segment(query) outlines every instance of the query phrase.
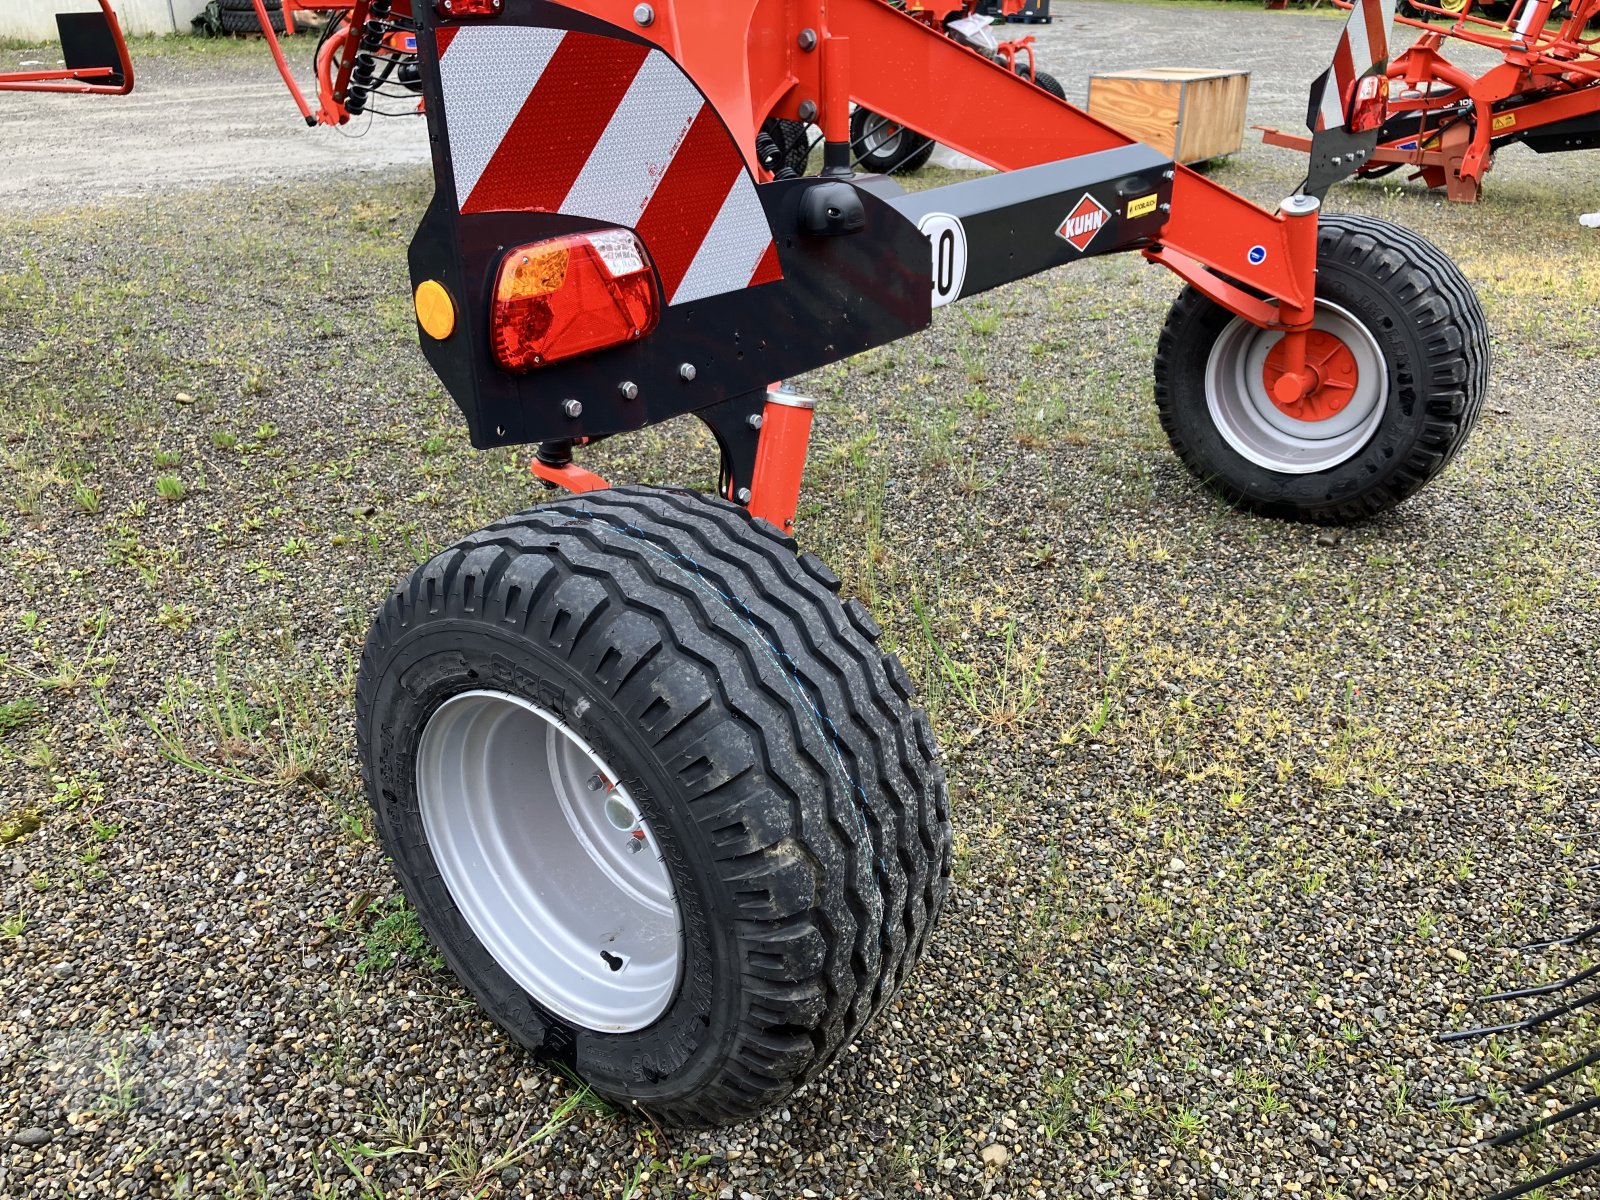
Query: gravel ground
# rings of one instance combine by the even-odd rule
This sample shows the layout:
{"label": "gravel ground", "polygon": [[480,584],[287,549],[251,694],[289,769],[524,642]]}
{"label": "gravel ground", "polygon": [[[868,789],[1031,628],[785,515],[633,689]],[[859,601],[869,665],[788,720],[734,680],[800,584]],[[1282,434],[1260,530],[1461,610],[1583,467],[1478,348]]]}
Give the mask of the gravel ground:
{"label": "gravel ground", "polygon": [[[1099,260],[941,311],[932,330],[801,382],[822,399],[801,534],[873,608],[922,687],[949,758],[958,854],[956,889],[927,959],[886,1014],[825,1078],[761,1121],[709,1134],[664,1133],[630,1122],[507,1044],[421,942],[363,817],[349,717],[353,657],[384,588],[428,551],[536,497],[515,453],[478,454],[414,348],[403,251],[428,192],[424,173],[235,184],[253,162],[324,161],[286,114],[280,129],[231,142],[202,122],[152,136],[216,140],[219,183],[143,171],[134,201],[80,191],[70,167],[103,152],[70,136],[21,164],[46,191],[0,217],[0,1129],[0,1196],[1262,1196],[1480,1195],[1600,1149],[1592,1114],[1514,1150],[1480,1149],[1483,1137],[1595,1092],[1593,1069],[1528,1098],[1514,1085],[1595,1046],[1595,1017],[1581,1012],[1534,1033],[1449,1048],[1438,1033],[1526,1010],[1473,1003],[1483,993],[1588,966],[1583,948],[1522,952],[1520,943],[1585,927],[1595,901],[1600,615],[1599,236],[1573,222],[1600,195],[1600,156],[1505,153],[1478,207],[1452,207],[1407,187],[1343,187],[1333,206],[1402,220],[1440,242],[1478,284],[1496,337],[1496,381],[1478,434],[1439,481],[1391,516],[1336,534],[1229,513],[1194,485],[1165,446],[1150,405],[1149,365],[1172,279],[1131,260]],[[1311,15],[1082,3],[1048,31],[1044,62],[1080,94],[1086,68],[1161,61],[1128,27],[1155,22],[1183,58],[1254,67],[1254,118],[1289,122],[1337,27]],[[605,446],[588,463],[616,478],[710,484],[715,468],[707,438],[686,421]],[[256,47],[155,51],[144,77],[175,92],[218,87]],[[1251,146],[1215,176],[1266,202],[1294,184],[1294,156]],[[19,154],[12,130],[87,119],[54,99],[6,98],[0,157]]]}

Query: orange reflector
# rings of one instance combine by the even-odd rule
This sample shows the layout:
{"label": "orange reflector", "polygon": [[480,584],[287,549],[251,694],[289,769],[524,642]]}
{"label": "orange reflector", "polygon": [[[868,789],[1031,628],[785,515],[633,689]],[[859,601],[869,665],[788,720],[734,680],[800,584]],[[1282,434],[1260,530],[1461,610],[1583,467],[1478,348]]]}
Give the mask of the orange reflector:
{"label": "orange reflector", "polygon": [[491,344],[496,360],[508,371],[522,371],[641,338],[654,329],[659,315],[654,272],[638,239],[630,231],[614,229],[560,237],[518,247],[507,253],[497,274],[490,323]]}
{"label": "orange reflector", "polygon": [[414,298],[414,304],[419,325],[431,337],[437,340],[444,340],[454,332],[456,316],[454,302],[447,289],[439,281],[427,280],[417,286]]}

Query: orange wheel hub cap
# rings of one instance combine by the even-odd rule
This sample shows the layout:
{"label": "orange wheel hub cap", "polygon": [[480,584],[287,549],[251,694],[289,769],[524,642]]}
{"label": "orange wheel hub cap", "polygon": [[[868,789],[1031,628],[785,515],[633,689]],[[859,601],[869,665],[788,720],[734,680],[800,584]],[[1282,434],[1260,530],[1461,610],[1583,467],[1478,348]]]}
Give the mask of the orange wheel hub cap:
{"label": "orange wheel hub cap", "polygon": [[1333,334],[1320,330],[1311,330],[1306,337],[1306,369],[1314,380],[1310,390],[1297,399],[1285,402],[1278,397],[1275,386],[1283,375],[1284,348],[1281,339],[1268,353],[1263,370],[1266,393],[1279,410],[1297,420],[1311,422],[1326,420],[1341,412],[1353,397],[1359,375],[1357,361],[1344,342]]}

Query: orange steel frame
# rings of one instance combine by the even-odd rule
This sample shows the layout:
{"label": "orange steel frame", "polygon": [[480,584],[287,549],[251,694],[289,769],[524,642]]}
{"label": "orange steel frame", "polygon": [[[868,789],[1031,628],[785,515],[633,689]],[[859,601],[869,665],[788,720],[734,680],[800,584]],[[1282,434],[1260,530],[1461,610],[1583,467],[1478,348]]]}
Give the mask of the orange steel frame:
{"label": "orange steel frame", "polygon": [[[44,92],[91,93],[121,95],[128,94],[134,86],[134,73],[124,37],[110,0],[98,0],[98,4],[108,23],[117,50],[119,66],[43,71],[24,71],[0,73],[0,90],[19,90]],[[97,82],[111,79],[119,75],[121,83]]]}
{"label": "orange steel frame", "polygon": [[[720,0],[716,5],[656,3],[649,26],[638,25],[633,0],[567,0],[564,6],[599,18],[657,44],[696,82],[729,128],[758,179],[766,178],[755,153],[756,132],[769,116],[800,120],[802,105],[812,105],[827,142],[846,143],[852,101],[1000,170],[1014,170],[1132,144],[1134,140],[1024,81],[1004,67],[950,40],[925,22],[880,0]],[[1144,251],[1235,314],[1264,327],[1296,331],[1309,327],[1315,275],[1315,215],[1272,214],[1188,168],[1175,164],[1170,213],[1161,240]],[[343,112],[311,109],[268,35],[282,72],[307,123],[336,123]],[[930,120],[930,95],[959,95],[962,103],[943,107]],[[358,38],[368,3],[357,0],[347,38]],[[352,55],[347,55],[333,95],[347,87]],[[811,50],[800,47],[801,30],[812,31]],[[409,0],[392,5],[397,16],[410,12]],[[871,70],[851,70],[851,63],[871,64]]]}
{"label": "orange steel frame", "polygon": [[[659,45],[696,82],[736,139],[757,179],[766,179],[755,153],[756,133],[769,116],[800,120],[802,105],[813,105],[826,141],[847,144],[850,104],[856,103],[1000,170],[1014,170],[1131,144],[1135,141],[881,0],[720,0],[715,4],[654,3],[649,26],[636,23],[634,0],[564,0],[563,6],[604,20]],[[1237,315],[1265,327],[1300,331],[1309,326],[1315,271],[1315,217],[1275,215],[1183,166],[1175,165],[1170,214],[1160,243],[1144,251]],[[269,42],[304,118],[315,124],[319,118],[296,86],[269,31]],[[356,0],[348,38],[358,39],[368,3]],[[928,96],[959,95],[963,102],[943,107],[930,119]],[[348,85],[350,54],[333,88],[336,96]],[[814,33],[813,49],[801,49],[801,30]],[[410,13],[412,0],[396,0],[394,14]],[[339,119],[325,108],[319,117],[327,124]],[[852,70],[851,63],[871,64],[871,69]]]}
{"label": "orange steel frame", "polygon": [[[1014,170],[1131,144],[1135,141],[879,0],[725,0],[709,12],[698,5],[657,4],[651,26],[635,25],[631,0],[574,0],[566,5],[635,32],[673,56],[702,90],[728,126],[755,170],[755,134],[767,116],[798,119],[802,103],[815,103],[826,141],[847,142],[851,101],[1000,170]],[[1175,164],[1171,208],[1160,243],[1145,251],[1237,315],[1269,328],[1302,329],[1309,325],[1315,273],[1315,218],[1274,215],[1183,166]],[[960,96],[961,103],[942,106],[930,117],[929,96]],[[815,31],[815,50],[801,50],[796,39],[803,28]],[[1247,252],[1257,245],[1265,251],[1254,264]],[[870,70],[851,70],[851,63],[870,64]]]}
{"label": "orange steel frame", "polygon": [[[1128,137],[881,0],[725,0],[713,6],[663,1],[650,6],[648,25],[636,20],[636,0],[563,0],[566,7],[591,15],[651,41],[674,58],[703,91],[737,141],[757,179],[766,179],[754,151],[757,132],[768,117],[801,119],[802,107],[823,131],[825,143],[847,144],[852,101],[999,170],[1015,170],[1134,144]],[[1226,309],[1258,325],[1285,331],[1283,392],[1303,395],[1314,377],[1305,367],[1305,339],[1314,312],[1318,206],[1307,202],[1275,215],[1181,165],[1174,164],[1170,212],[1159,241],[1142,250]],[[749,509],[787,529],[793,522],[811,417],[768,401]],[[534,462],[533,473],[560,486],[585,490],[604,482],[572,465],[556,467]],[[930,116],[928,96],[961,96]]]}

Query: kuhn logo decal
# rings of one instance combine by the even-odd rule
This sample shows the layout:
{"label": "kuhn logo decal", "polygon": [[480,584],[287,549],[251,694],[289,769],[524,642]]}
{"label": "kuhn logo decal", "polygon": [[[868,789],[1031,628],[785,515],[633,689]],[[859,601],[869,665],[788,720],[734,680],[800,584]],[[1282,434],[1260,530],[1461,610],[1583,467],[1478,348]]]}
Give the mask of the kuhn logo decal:
{"label": "kuhn logo decal", "polygon": [[1110,215],[1108,210],[1086,192],[1080,199],[1056,231],[1057,235],[1081,252],[1085,252],[1107,221]]}

